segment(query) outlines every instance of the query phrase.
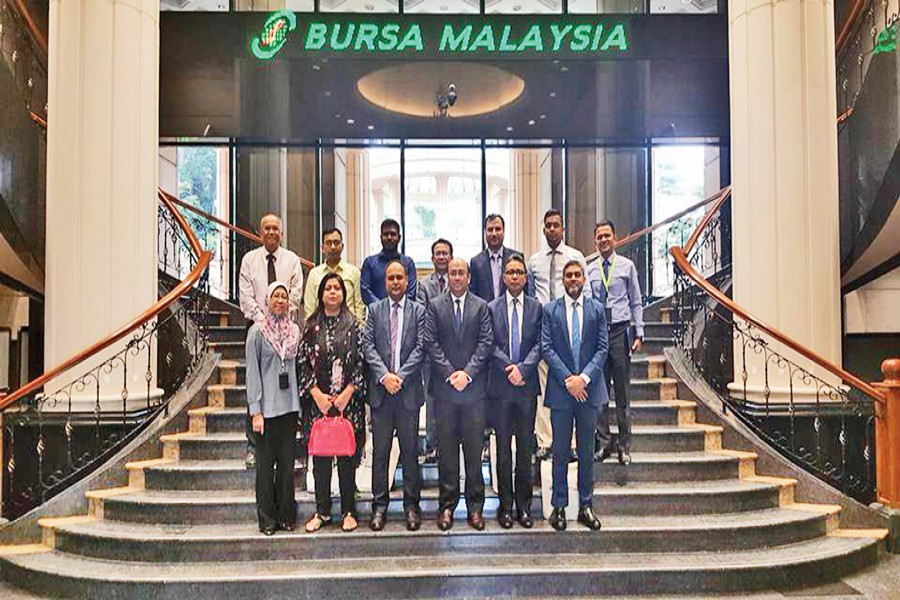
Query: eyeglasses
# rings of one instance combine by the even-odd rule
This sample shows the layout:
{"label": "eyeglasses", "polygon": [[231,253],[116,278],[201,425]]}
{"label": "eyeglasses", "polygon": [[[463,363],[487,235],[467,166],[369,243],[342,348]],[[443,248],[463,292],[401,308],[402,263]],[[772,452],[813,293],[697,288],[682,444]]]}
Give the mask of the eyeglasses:
{"label": "eyeglasses", "polygon": [[505,273],[506,275],[515,276],[522,276],[526,274],[525,270],[515,269],[513,270],[506,270]]}

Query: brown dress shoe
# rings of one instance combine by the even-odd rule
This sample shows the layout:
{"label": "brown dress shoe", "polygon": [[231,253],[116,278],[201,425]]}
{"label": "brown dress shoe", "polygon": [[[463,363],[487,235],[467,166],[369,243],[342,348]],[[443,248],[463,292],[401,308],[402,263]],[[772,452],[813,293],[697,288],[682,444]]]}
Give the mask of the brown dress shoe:
{"label": "brown dress shoe", "polygon": [[472,512],[468,517],[468,522],[470,526],[474,529],[479,531],[484,530],[485,526],[485,522],[482,512]]}
{"label": "brown dress shoe", "polygon": [[453,527],[453,514],[452,510],[448,508],[440,512],[437,518],[437,524],[438,528],[442,531],[446,531]]}

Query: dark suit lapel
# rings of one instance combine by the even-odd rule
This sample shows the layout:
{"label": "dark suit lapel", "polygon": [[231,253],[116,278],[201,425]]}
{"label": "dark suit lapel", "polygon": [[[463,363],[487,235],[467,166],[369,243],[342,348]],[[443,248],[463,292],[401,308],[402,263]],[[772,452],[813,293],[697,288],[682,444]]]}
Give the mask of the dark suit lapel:
{"label": "dark suit lapel", "polygon": [[404,321],[401,336],[401,357],[404,353],[404,349],[409,348],[410,341],[414,342],[415,333],[412,329],[415,319],[411,302],[407,299],[405,304],[403,313]]}
{"label": "dark suit lapel", "polygon": [[[511,351],[509,344],[509,334],[510,328],[508,308],[505,301],[506,299],[504,296],[500,304],[501,308],[500,311],[502,317],[500,320],[499,332],[500,342],[499,347],[506,352],[507,356]],[[520,332],[520,341],[521,339],[521,330]]]}
{"label": "dark suit lapel", "polygon": [[566,308],[565,299],[563,299],[557,303],[555,320],[561,327],[568,355],[570,359],[569,364],[574,363],[574,358],[572,355],[570,334],[566,316]]}

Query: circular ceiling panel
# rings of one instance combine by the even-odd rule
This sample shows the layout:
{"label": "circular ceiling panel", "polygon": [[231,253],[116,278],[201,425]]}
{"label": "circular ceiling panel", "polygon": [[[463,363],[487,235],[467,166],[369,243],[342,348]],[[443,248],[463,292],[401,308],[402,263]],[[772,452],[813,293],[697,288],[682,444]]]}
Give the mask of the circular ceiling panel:
{"label": "circular ceiling panel", "polygon": [[357,88],[362,96],[369,102],[392,112],[409,116],[430,117],[438,115],[437,97],[445,91],[450,83],[456,84],[457,100],[448,112],[449,119],[482,115],[496,111],[510,104],[523,94],[525,86],[524,80],[517,75],[492,66],[458,62],[414,62],[383,68],[364,76],[357,81]]}

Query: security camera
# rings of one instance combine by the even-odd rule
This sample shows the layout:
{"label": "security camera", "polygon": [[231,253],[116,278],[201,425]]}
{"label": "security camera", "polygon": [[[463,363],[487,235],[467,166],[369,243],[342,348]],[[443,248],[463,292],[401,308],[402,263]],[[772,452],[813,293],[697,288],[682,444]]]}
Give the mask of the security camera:
{"label": "security camera", "polygon": [[454,83],[450,83],[447,88],[447,101],[450,107],[454,106],[457,99],[457,95],[456,86]]}
{"label": "security camera", "polygon": [[447,85],[445,89],[438,92],[436,96],[436,102],[438,111],[434,116],[447,117],[448,115],[449,108],[455,105],[457,97],[456,85],[452,82]]}

